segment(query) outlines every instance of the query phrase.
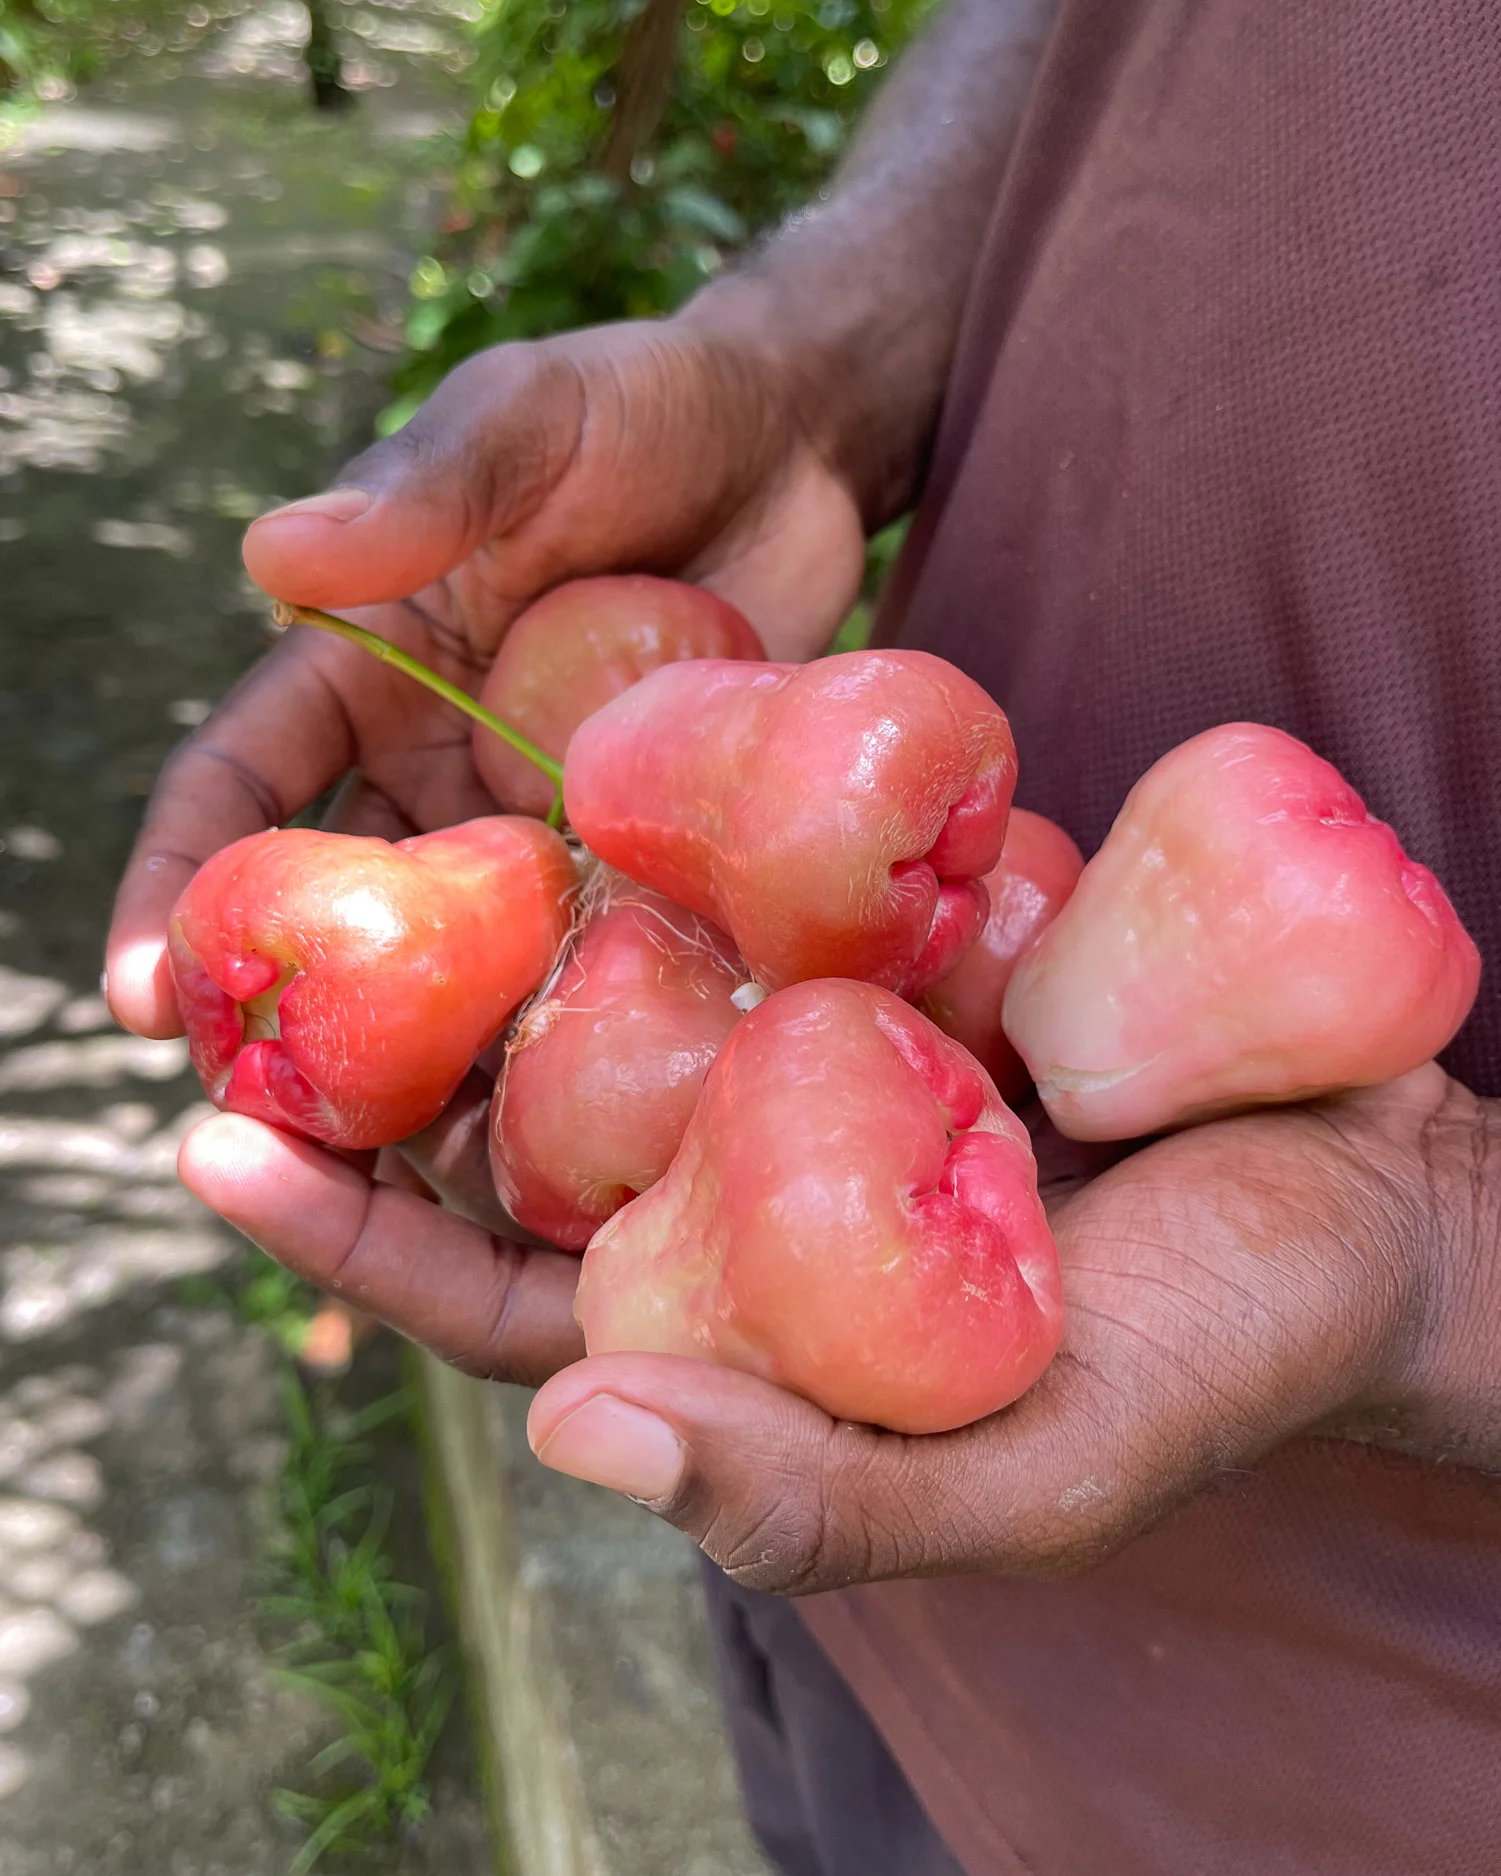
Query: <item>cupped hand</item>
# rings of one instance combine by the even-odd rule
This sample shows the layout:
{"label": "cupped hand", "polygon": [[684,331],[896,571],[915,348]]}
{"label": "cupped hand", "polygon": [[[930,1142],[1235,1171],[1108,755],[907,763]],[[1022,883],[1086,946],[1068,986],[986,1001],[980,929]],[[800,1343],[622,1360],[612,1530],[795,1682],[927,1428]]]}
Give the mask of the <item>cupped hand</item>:
{"label": "cupped hand", "polygon": [[893,1576],[978,1572],[1056,1574],[1100,1560],[1224,1470],[1246,1466],[1291,1437],[1325,1431],[1408,1444],[1424,1423],[1439,1318],[1463,1309],[1430,1179],[1437,1142],[1472,1125],[1476,1101],[1432,1064],[1380,1090],[1206,1125],[1152,1145],[1066,1192],[1053,1209],[1068,1308],[1062,1350],[1040,1382],[1013,1407],[954,1434],[914,1438],[835,1421],[804,1401],[747,1375],[676,1357],[613,1355],[578,1362],[545,1385],[530,1409],[531,1443],[546,1464],[631,1495],[692,1535],[734,1578],[759,1589],[800,1594]]}
{"label": "cupped hand", "polygon": [[[336,489],[265,516],[248,531],[244,559],[254,579],[276,597],[350,615],[465,688],[476,692],[508,624],[532,597],[567,578],[614,570],[648,570],[701,581],[734,602],[755,623],[772,657],[806,658],[821,648],[854,598],[863,565],[862,525],[854,499],[803,431],[795,387],[772,359],[684,318],[595,329],[534,345],[502,346],[459,367],[404,429],[349,465]],[[163,770],[118,896],[107,954],[107,993],[118,1020],[140,1034],[166,1036],[181,1030],[165,961],[165,920],[183,887],[208,855],[237,838],[290,820],[354,765],[385,801],[390,835],[426,830],[496,811],[473,766],[470,722],[404,676],[343,641],[297,627],[248,675]]]}
{"label": "cupped hand", "polygon": [[1209,1124],[1156,1143],[1089,1178],[1100,1151],[1061,1144],[1052,1206],[1069,1307],[1062,1351],[1037,1386],[1013,1407],[955,1434],[912,1438],[833,1420],[801,1399],[741,1373],[681,1358],[617,1355],[585,1359],[571,1309],[578,1259],[515,1242],[490,1188],[485,1157],[485,1083],[477,1076],[440,1122],[406,1148],[409,1160],[452,1210],[377,1185],[347,1161],[241,1117],[215,1116],[187,1138],[180,1163],[188,1186],[284,1263],[474,1374],[543,1385],[531,1408],[531,1440],[545,1463],[628,1494],[691,1534],[729,1572],[753,1587],[800,1594],[884,1577],[982,1571],[1055,1575],[1101,1559],[1206,1483],[1299,1435],[1326,1432],[1428,1451],[1444,1443],[1432,1383],[1477,1310],[1464,1259],[1475,1248],[1439,1193],[1460,1187],[1485,1106],[1431,1065],[1379,1090]]}

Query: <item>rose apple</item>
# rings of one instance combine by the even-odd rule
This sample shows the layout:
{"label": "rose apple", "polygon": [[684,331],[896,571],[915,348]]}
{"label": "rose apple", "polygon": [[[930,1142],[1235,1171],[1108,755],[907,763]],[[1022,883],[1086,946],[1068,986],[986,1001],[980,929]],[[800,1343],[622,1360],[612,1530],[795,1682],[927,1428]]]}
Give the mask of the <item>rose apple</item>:
{"label": "rose apple", "polygon": [[1060,1130],[1078,1139],[1129,1139],[1249,1105],[1290,1102],[1342,1088],[1381,1083],[1427,1060],[1450,1040],[1474,1003],[1479,956],[1433,874],[1414,861],[1330,764],[1283,731],[1234,723],[1204,733],[1166,755],[1137,784],[1064,909],[1018,966],[1005,997],[1003,1022]]}
{"label": "rose apple", "polygon": [[[764,661],[765,652],[753,627],[737,609],[705,588],[643,574],[582,579],[557,587],[535,602],[510,626],[479,695],[481,704],[516,728],[548,754],[561,759],[583,719],[662,665],[686,659],[707,658]],[[530,761],[479,726],[474,737],[475,765],[496,798],[510,808],[545,817],[553,799],[552,785]]]}
{"label": "rose apple", "polygon": [[698,916],[615,875],[588,912],[557,979],[528,1007],[510,1040],[492,1106],[491,1161],[497,1190],[513,1217],[527,1229],[561,1247],[582,1251],[597,1228],[627,1201],[662,1177],[681,1143],[707,1070],[741,1013],[731,998],[747,978],[727,938]]}
{"label": "rose apple", "polygon": [[1013,807],[1000,861],[985,879],[991,906],[982,934],[953,971],[924,995],[920,1007],[943,1031],[963,1044],[988,1072],[1004,1099],[1012,1101],[1025,1092],[1032,1082],[1024,1064],[1004,1035],[1001,1013],[1005,990],[1019,959],[1055,917],[1072,892],[1085,862],[1076,845],[1059,826],[1042,816]]}
{"label": "rose apple", "polygon": [[665,1177],[603,1225],[586,1252],[575,1309],[590,1353],[637,1351],[690,1355],[737,1367],[799,1392],[835,1415],[915,1434],[966,1425],[1013,1400],[1037,1379],[1058,1345],[1062,1321],[1057,1254],[1040,1202],[1028,1136],[972,1057],[912,1008],[879,987],[820,980],[773,994],[734,1028],[710,1070],[682,1146]]}
{"label": "rose apple", "polygon": [[825,658],[804,666],[699,660],[663,667],[589,718],[575,734],[564,768],[568,818],[588,847],[618,869],[724,927],[757,979],[769,989],[827,975],[857,978],[912,996],[947,973],[980,932],[989,906],[982,878],[999,858],[1017,767],[1006,717],[975,683],[941,659],[916,651],[868,651]]}
{"label": "rose apple", "polygon": [[493,817],[398,842],[298,829],[276,830],[242,839],[213,856],[192,879],[173,911],[169,929],[169,958],[194,1063],[214,1103],[343,1148],[369,1148],[402,1139],[437,1117],[474,1059],[550,969],[566,934],[577,874],[562,837],[532,819]]}

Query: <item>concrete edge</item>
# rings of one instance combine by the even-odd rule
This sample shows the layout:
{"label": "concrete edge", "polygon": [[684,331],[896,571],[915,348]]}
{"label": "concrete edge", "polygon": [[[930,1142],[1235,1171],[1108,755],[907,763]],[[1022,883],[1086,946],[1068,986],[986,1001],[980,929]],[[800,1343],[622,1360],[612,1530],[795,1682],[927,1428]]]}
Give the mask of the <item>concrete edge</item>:
{"label": "concrete edge", "polygon": [[506,1876],[769,1876],[743,1819],[716,1686],[694,1545],[628,1501],[538,1467],[525,1441],[526,1394],[520,1389],[473,1381],[425,1355],[419,1363],[425,1418],[461,1633],[481,1724],[477,1749],[503,1814],[499,1834]]}
{"label": "concrete edge", "polygon": [[603,1861],[589,1826],[581,1779],[559,1699],[561,1677],[547,1657],[545,1622],[538,1622],[533,1597],[518,1575],[516,1542],[495,1464],[483,1387],[425,1353],[419,1367],[429,1448],[433,1460],[471,1700],[482,1730],[475,1744],[490,1798],[500,1868],[505,1876],[605,1876]]}

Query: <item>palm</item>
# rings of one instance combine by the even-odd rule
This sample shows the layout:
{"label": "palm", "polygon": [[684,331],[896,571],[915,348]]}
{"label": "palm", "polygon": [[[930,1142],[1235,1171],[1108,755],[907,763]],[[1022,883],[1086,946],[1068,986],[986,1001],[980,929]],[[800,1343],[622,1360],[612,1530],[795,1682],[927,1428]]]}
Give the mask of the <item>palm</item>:
{"label": "palm", "polygon": [[[1054,1476],[1063,1452],[1092,1453],[1089,1476],[1113,1478],[1112,1503],[1099,1505],[1099,1527],[1118,1542],[1123,1514],[1140,1525],[1231,1462],[1242,1464],[1282,1440],[1358,1414],[1376,1347],[1374,1327],[1390,1304],[1370,1196],[1396,1184],[1420,1121],[1440,1097],[1446,1080],[1432,1064],[1386,1087],[1308,1105],[1212,1122],[1149,1145],[1090,1177],[1086,1160],[1040,1137],[1040,1159],[1063,1163],[1051,1210],[1062,1263],[1068,1316],[1062,1355],[1035,1390],[999,1423],[999,1437],[1024,1475]],[[1342,1202],[1341,1194],[1365,1195],[1361,1213]]]}

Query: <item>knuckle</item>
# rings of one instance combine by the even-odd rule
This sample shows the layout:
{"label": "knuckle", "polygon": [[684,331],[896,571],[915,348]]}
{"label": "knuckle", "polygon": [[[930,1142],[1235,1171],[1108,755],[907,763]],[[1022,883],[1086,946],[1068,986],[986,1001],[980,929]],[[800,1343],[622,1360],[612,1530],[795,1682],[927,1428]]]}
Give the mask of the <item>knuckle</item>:
{"label": "knuckle", "polygon": [[511,1382],[521,1377],[522,1369],[515,1343],[513,1309],[522,1257],[519,1248],[499,1238],[493,1238],[494,1257],[483,1294],[477,1298],[456,1338],[439,1352],[450,1366],[476,1379]]}
{"label": "knuckle", "polygon": [[795,1597],[890,1577],[942,1571],[962,1561],[963,1548],[950,1517],[929,1502],[921,1469],[908,1463],[913,1442],[864,1427],[836,1423],[822,1437],[817,1450],[789,1453],[744,1475],[754,1479],[753,1494],[708,1500],[701,1485],[688,1481],[676,1520],[695,1532],[703,1549],[736,1583],[765,1592]]}
{"label": "knuckle", "polygon": [[790,1595],[810,1593],[849,1580],[848,1554],[839,1505],[829,1490],[823,1456],[801,1441],[791,1449],[776,1450],[747,1465],[743,1453],[734,1455],[727,1470],[729,1489],[718,1489],[710,1482],[719,1468],[691,1469],[680,1490],[678,1503],[665,1514],[693,1534],[705,1552],[735,1583],[768,1593]]}
{"label": "knuckle", "polygon": [[827,1573],[829,1560],[827,1534],[820,1520],[805,1501],[791,1506],[786,1501],[758,1511],[730,1506],[716,1507],[699,1543],[705,1552],[738,1585],[771,1594],[797,1595],[835,1586]]}

